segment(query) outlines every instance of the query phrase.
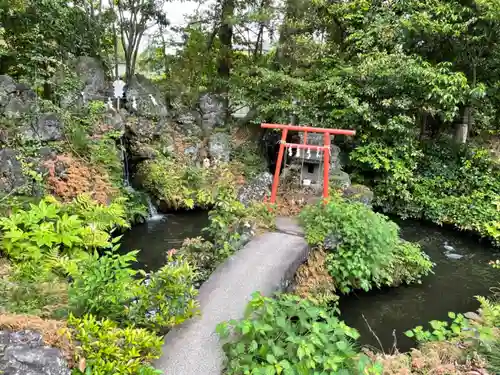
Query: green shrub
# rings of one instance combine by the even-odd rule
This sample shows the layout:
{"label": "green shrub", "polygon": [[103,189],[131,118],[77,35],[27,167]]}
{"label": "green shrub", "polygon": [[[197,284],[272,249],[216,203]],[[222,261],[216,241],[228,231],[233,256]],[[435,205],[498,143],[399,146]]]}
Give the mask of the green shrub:
{"label": "green shrub", "polygon": [[359,335],[356,330],[351,328],[334,316],[331,312],[308,300],[289,295],[282,295],[275,299],[264,297],[255,292],[248,306],[244,319],[240,321],[223,322],[218,325],[217,331],[221,337],[229,341],[223,344],[223,348],[227,356],[227,374],[231,375],[250,374],[280,374],[293,375],[319,373],[348,374],[356,370],[360,373],[370,373],[369,370],[380,370],[377,366],[373,366],[367,358],[356,351],[354,344]]}
{"label": "green shrub", "polygon": [[445,321],[432,320],[429,323],[433,331],[424,330],[422,326],[418,326],[411,330],[406,331],[405,334],[407,337],[414,338],[419,342],[440,341],[448,340],[460,336],[462,332],[469,329],[469,320],[463,316],[465,315],[449,312],[448,315],[452,320],[451,324]]}
{"label": "green shrub", "polygon": [[5,253],[13,262],[18,271],[19,277],[29,279],[42,273],[47,274],[60,270],[67,271],[67,267],[74,267],[74,263],[86,256],[86,251],[102,248],[108,248],[113,245],[110,240],[110,232],[115,226],[128,226],[124,218],[125,214],[120,204],[104,206],[93,201],[87,196],[80,196],[68,205],[61,204],[49,195],[37,204],[30,204],[28,210],[20,209],[8,217],[0,217],[0,228],[3,232],[2,247]]}
{"label": "green shrub", "polygon": [[12,280],[5,278],[0,278],[0,298],[1,304],[0,309],[0,313],[24,314],[40,316],[44,318],[59,318],[67,314],[68,303],[67,290],[67,283],[64,281],[40,281],[30,282],[22,280]]}
{"label": "green shrub", "polygon": [[[399,239],[397,225],[389,220],[384,216],[376,213],[361,203],[347,203],[335,198],[326,204],[321,203],[310,206],[306,206],[300,215],[306,234],[306,239],[311,246],[325,246],[328,253],[326,261],[326,265],[330,274],[334,279],[340,291],[345,293],[358,288],[369,290],[373,284],[377,285],[382,282],[383,272],[383,266],[391,261]],[[327,243],[333,241],[333,246]]]}
{"label": "green shrub", "polygon": [[409,146],[392,146],[372,144],[362,150],[357,149],[352,154],[352,160],[377,173],[377,178],[369,178],[374,182],[375,204],[385,211],[397,214],[403,217],[423,218],[438,224],[450,224],[459,229],[471,231],[490,239],[500,246],[500,221],[498,220],[500,199],[500,165],[492,159],[488,150],[483,148],[465,147],[453,147],[447,139],[426,144]]}
{"label": "green shrub", "polygon": [[383,284],[393,286],[397,286],[401,284],[421,283],[421,278],[431,273],[435,264],[432,262],[427,254],[423,252],[418,244],[412,243],[401,239],[396,246],[393,256],[389,264],[383,268],[384,274]]}
{"label": "green shrub", "polygon": [[96,252],[86,260],[80,262],[76,271],[71,275],[74,280],[70,285],[69,290],[69,302],[70,308],[76,316],[81,316],[89,313],[101,318],[106,317],[115,320],[123,320],[126,312],[125,307],[126,303],[132,299],[134,295],[134,276],[137,272],[130,268],[131,264],[135,262],[138,251],[135,251],[122,255],[113,252],[119,248],[116,244],[113,251],[109,251],[101,256]]}
{"label": "green shrub", "polygon": [[134,289],[134,294],[135,302],[130,304],[127,314],[127,319],[134,323],[136,326],[148,328],[159,332],[164,333],[175,325],[179,324],[194,316],[198,313],[198,304],[196,300],[197,292],[193,285],[195,273],[189,263],[182,256],[174,258],[169,255],[167,264],[158,270],[149,274],[148,278],[138,282]]}
{"label": "green shrub", "polygon": [[195,285],[199,286],[202,282],[207,280],[217,265],[217,253],[214,248],[214,244],[200,236],[198,237],[185,239],[178,253],[185,255],[186,259],[196,270],[194,281]]}
{"label": "green shrub", "polygon": [[173,159],[163,158],[142,162],[138,169],[138,174],[147,190],[155,197],[161,200],[171,209],[191,209],[195,207],[206,208],[210,208],[218,201],[225,200],[235,196],[235,177],[227,166],[221,166],[217,168],[203,168],[185,164]]}
{"label": "green shrub", "polygon": [[429,274],[432,270],[433,264],[425,253],[421,251],[419,246],[400,239],[398,226],[383,215],[374,212],[364,204],[346,202],[337,197],[325,204],[321,203],[311,206],[306,206],[300,215],[306,234],[306,239],[310,245],[323,248],[327,251],[326,264],[329,273],[333,278],[339,291],[346,293],[354,289],[360,289],[368,290],[375,286],[379,287],[383,285],[396,286],[402,283],[408,283],[419,282],[422,277]]}
{"label": "green shrub", "polygon": [[117,374],[124,375],[135,375],[139,374],[146,375],[154,374],[150,362],[160,357],[163,339],[144,329],[132,328],[119,328],[116,323],[108,319],[98,320],[93,315],[86,315],[79,319],[70,314],[68,325],[71,329],[73,338],[79,343],[77,357],[85,358],[87,369],[85,374],[89,373],[93,375],[113,375]]}

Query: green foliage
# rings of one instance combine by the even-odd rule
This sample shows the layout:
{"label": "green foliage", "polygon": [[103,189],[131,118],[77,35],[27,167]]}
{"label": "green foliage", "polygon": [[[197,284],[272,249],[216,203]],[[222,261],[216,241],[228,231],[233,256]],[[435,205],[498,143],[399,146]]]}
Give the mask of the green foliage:
{"label": "green foliage", "polygon": [[148,278],[141,281],[134,288],[134,300],[128,308],[127,314],[127,318],[139,327],[144,327],[164,333],[175,325],[180,324],[198,313],[198,304],[196,300],[197,292],[193,285],[195,274],[189,263],[181,257],[177,257],[169,256],[166,264],[158,270],[148,275]]}
{"label": "green foliage", "polygon": [[[500,238],[500,224],[498,220],[498,202],[500,202],[500,168],[491,158],[486,150],[470,148],[456,149],[437,148],[430,144],[423,148],[424,152],[417,152],[402,148],[385,149],[379,148],[380,152],[376,152],[373,145],[370,154],[362,157],[359,150],[353,153],[353,159],[370,165],[373,169],[381,171],[381,179],[375,183],[375,204],[381,207],[384,211],[396,213],[404,217],[423,218],[439,224],[451,224],[462,230],[470,230],[490,239],[497,244]],[[392,153],[383,161],[380,156],[382,151]]]}
{"label": "green foliage", "polygon": [[110,232],[115,225],[128,226],[123,218],[124,212],[120,205],[114,204],[107,206],[100,205],[87,197],[81,196],[68,205],[62,205],[50,196],[41,200],[37,205],[31,203],[28,210],[19,209],[10,216],[0,218],[0,227],[3,233],[2,247],[8,257],[13,260],[19,277],[28,279],[40,273],[47,275],[56,272],[67,273],[80,260],[86,257],[87,251],[111,246],[110,237]]}
{"label": "green foliage", "polygon": [[460,336],[461,333],[469,328],[469,321],[461,314],[456,314],[449,311],[448,316],[452,320],[451,324],[445,321],[432,320],[429,323],[433,331],[424,330],[422,326],[418,326],[411,330],[405,332],[405,335],[411,338],[415,338],[418,342],[439,341],[448,340]]}
{"label": "green foliage", "polygon": [[190,165],[182,164],[173,159],[163,158],[152,161],[143,162],[139,167],[138,173],[141,177],[144,186],[157,198],[165,202],[168,207],[172,209],[191,209],[195,207],[204,208],[210,208],[219,200],[223,200],[235,195],[234,182],[234,176],[226,166],[218,168],[201,168]]}
{"label": "green foliage", "polygon": [[247,180],[251,180],[259,174],[267,169],[267,164],[262,156],[262,152],[258,148],[256,142],[247,141],[234,148],[232,151],[231,159],[241,163],[242,169],[242,173]]}
{"label": "green foliage", "polygon": [[428,255],[422,251],[419,245],[401,239],[397,244],[392,258],[387,266],[383,268],[384,275],[383,276],[384,279],[383,284],[394,286],[397,286],[402,283],[407,284],[416,283],[420,284],[422,277],[426,276],[432,272],[432,269],[435,265],[430,259]]}
{"label": "green foliage", "polygon": [[144,329],[132,328],[119,328],[116,323],[108,319],[97,320],[94,316],[88,314],[79,319],[70,314],[68,324],[72,330],[73,336],[79,343],[78,356],[86,359],[87,373],[94,375],[102,375],[127,374],[134,375],[138,374],[147,375],[155,374],[149,363],[160,357],[163,339]]}
{"label": "green foliage", "polygon": [[305,207],[300,216],[306,235],[307,242],[313,246],[323,246],[329,236],[336,236],[334,247],[327,247],[326,267],[337,284],[339,290],[345,293],[357,288],[368,290],[374,285],[379,285],[382,281],[383,275],[381,271],[384,265],[389,263],[392,258],[398,243],[398,226],[382,215],[375,213],[363,204],[357,203],[347,203],[337,199],[333,199],[326,204],[321,203]]}
{"label": "green foliage", "polygon": [[275,299],[264,297],[258,293],[253,293],[243,320],[220,323],[217,328],[219,335],[228,341],[223,346],[227,359],[227,374],[277,374],[296,375],[313,373],[324,374],[331,373],[340,374],[363,373],[369,374],[381,373],[380,366],[371,364],[367,358],[356,351],[354,342],[359,336],[358,332],[333,316],[332,312],[308,300],[289,295],[281,295]]}
{"label": "green foliage", "polygon": [[113,251],[109,251],[101,256],[96,252],[87,259],[78,263],[78,269],[71,275],[74,280],[70,285],[69,292],[69,301],[70,309],[78,316],[82,316],[85,314],[92,314],[98,318],[102,318],[106,317],[110,319],[119,321],[123,319],[126,313],[125,304],[131,300],[134,295],[133,287],[134,283],[133,276],[137,273],[130,268],[131,264],[135,262],[138,251],[134,251],[123,255],[116,254],[114,251],[118,250],[119,245],[115,245]]}
{"label": "green foliage", "polygon": [[4,313],[36,315],[46,318],[59,318],[67,313],[67,286],[65,281],[59,281],[55,280],[49,281],[39,279],[32,282],[21,280],[14,280],[6,278],[0,278],[0,298],[2,305],[0,308],[0,312]]}
{"label": "green foliage", "polygon": [[[175,325],[181,323],[197,314],[196,291],[193,286],[193,282],[195,275],[189,263],[181,257],[174,259],[170,257],[168,263],[157,271],[153,272],[146,278],[138,279],[133,277],[139,272],[130,268],[136,260],[137,250],[122,255],[117,253],[119,245],[115,245],[113,250],[101,255],[96,253],[78,264],[78,269],[72,276],[74,280],[69,286],[69,307],[76,316],[82,316],[86,314],[91,314],[97,318],[107,318],[125,325],[147,328],[160,333],[164,333]],[[118,242],[120,238],[116,238],[113,242]],[[145,277],[144,271],[138,271]]]}

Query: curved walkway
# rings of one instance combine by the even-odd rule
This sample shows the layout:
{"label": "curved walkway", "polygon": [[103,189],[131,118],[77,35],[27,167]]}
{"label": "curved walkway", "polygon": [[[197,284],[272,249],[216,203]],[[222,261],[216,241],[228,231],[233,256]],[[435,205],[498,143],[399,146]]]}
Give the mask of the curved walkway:
{"label": "curved walkway", "polygon": [[220,375],[223,369],[223,354],[219,340],[215,330],[218,323],[232,319],[239,319],[243,317],[246,306],[253,292],[259,291],[265,295],[271,295],[274,291],[286,289],[296,270],[307,259],[308,247],[303,237],[301,229],[292,221],[286,218],[280,218],[276,221],[279,232],[266,233],[256,237],[242,249],[236,253],[217,269],[200,289],[199,300],[201,307],[201,316],[176,327],[167,334],[163,350],[163,355],[154,365],[166,375]]}

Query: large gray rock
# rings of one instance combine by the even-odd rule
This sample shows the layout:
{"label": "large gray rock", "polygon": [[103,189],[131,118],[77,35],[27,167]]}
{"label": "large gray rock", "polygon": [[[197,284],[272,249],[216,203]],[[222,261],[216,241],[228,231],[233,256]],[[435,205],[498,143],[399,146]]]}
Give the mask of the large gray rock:
{"label": "large gray rock", "polygon": [[332,186],[335,187],[342,189],[347,189],[351,184],[350,175],[345,172],[339,169],[329,170],[329,173],[330,177],[329,180]]}
{"label": "large gray rock", "polygon": [[24,176],[21,162],[18,159],[18,153],[14,150],[9,148],[5,148],[0,150],[0,193],[10,193],[11,191],[19,189],[27,185],[28,181],[26,177]]}
{"label": "large gray rock", "polygon": [[11,96],[16,90],[16,82],[10,76],[6,75],[0,75],[0,111],[3,111],[4,107],[9,103]]}
{"label": "large gray rock", "polygon": [[146,77],[140,74],[136,74],[131,78],[126,91],[126,98],[128,103],[132,103],[134,96],[137,104],[137,114],[143,116],[151,118],[164,118],[168,115],[168,111],[164,96],[158,88]]}
{"label": "large gray rock", "polygon": [[255,201],[262,202],[266,196],[270,196],[270,190],[272,183],[273,179],[273,175],[268,172],[262,172],[253,180],[249,183],[240,188],[238,192],[238,200],[246,206]]}
{"label": "large gray rock", "polygon": [[35,109],[36,101],[36,96],[35,92],[25,85],[18,83],[9,76],[5,75],[0,76],[0,114],[2,114],[6,117],[12,119],[19,119]]}
{"label": "large gray rock", "polygon": [[230,135],[226,133],[217,132],[212,134],[209,139],[208,148],[209,146],[209,154],[212,158],[221,162],[229,162],[230,158],[231,150],[231,142]]}
{"label": "large gray rock", "polygon": [[24,138],[28,140],[53,141],[62,139],[63,135],[63,128],[64,126],[58,115],[51,113],[47,113],[45,114],[41,114],[38,120],[34,120],[33,124],[24,126],[25,129],[23,133]]}
{"label": "large gray rock", "polygon": [[266,233],[256,237],[242,249],[233,255],[210,276],[209,280],[201,286],[198,298],[201,308],[201,316],[190,320],[170,331],[166,336],[162,357],[156,362],[155,367],[169,375],[220,375],[223,371],[224,354],[218,336],[215,332],[217,324],[224,321],[243,318],[247,304],[253,292],[258,291],[264,295],[269,296],[278,291],[287,289],[297,269],[307,258],[309,250],[304,238],[284,233]]}
{"label": "large gray rock", "polygon": [[16,332],[0,331],[0,373],[6,375],[70,375],[71,373],[67,363],[60,350],[55,348],[44,346],[41,335],[32,331],[24,331]]}
{"label": "large gray rock", "polygon": [[205,93],[200,97],[199,102],[199,108],[201,116],[201,127],[204,131],[208,133],[216,127],[220,127],[224,126],[224,110],[222,102],[216,95]]}
{"label": "large gray rock", "polygon": [[355,202],[360,202],[370,207],[374,197],[374,194],[369,187],[362,185],[356,184],[350,186],[343,190],[343,197],[347,200]]}
{"label": "large gray rock", "polygon": [[107,88],[108,87],[108,83],[103,63],[99,60],[95,58],[87,56],[79,56],[74,63],[76,73],[83,84],[82,92],[84,92],[89,99],[93,99],[96,96],[100,97]]}
{"label": "large gray rock", "polygon": [[[99,100],[103,101],[107,90],[110,85],[109,80],[107,79],[105,67],[99,59],[88,56],[78,56],[72,63],[73,72],[77,75],[79,82],[77,86],[73,92],[70,92],[61,99],[60,105],[64,108],[79,107],[83,105],[84,101]],[[62,82],[65,78],[65,74],[60,71],[56,78],[56,82]]]}
{"label": "large gray rock", "polygon": [[199,124],[200,120],[199,115],[195,112],[187,108],[182,108],[179,113],[176,117],[176,121],[178,129],[184,134],[188,136],[200,136],[202,133],[202,129]]}

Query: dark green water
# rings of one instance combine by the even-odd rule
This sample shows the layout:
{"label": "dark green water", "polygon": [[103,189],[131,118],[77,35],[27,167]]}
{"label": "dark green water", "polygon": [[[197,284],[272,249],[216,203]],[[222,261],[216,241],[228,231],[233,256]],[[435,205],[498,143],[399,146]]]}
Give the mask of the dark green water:
{"label": "dark green water", "polygon": [[121,252],[126,252],[134,250],[141,250],[138,256],[138,262],[137,267],[149,271],[156,270],[165,264],[166,260],[166,252],[171,249],[180,247],[185,238],[199,236],[203,228],[208,225],[208,213],[205,211],[191,211],[172,214],[167,214],[139,225],[135,226],[124,234],[121,241]]}
{"label": "dark green water", "polygon": [[[407,240],[420,243],[423,249],[437,265],[434,269],[435,274],[425,278],[421,285],[404,286],[371,291],[367,293],[361,292],[342,297],[340,303],[342,318],[349,325],[357,329],[361,334],[360,344],[374,347],[380,350],[380,345],[368,328],[363,316],[381,341],[384,350],[388,352],[394,345],[393,329],[395,332],[399,351],[407,351],[416,344],[402,333],[418,325],[424,325],[431,320],[447,320],[448,311],[463,312],[474,311],[480,306],[473,296],[490,294],[489,288],[500,281],[500,271],[494,269],[487,264],[491,259],[500,258],[500,254],[487,245],[460,233],[454,231],[420,223],[415,221],[399,221],[402,237]],[[453,260],[445,256],[444,241],[454,247],[456,253],[463,255],[463,259]]]}

